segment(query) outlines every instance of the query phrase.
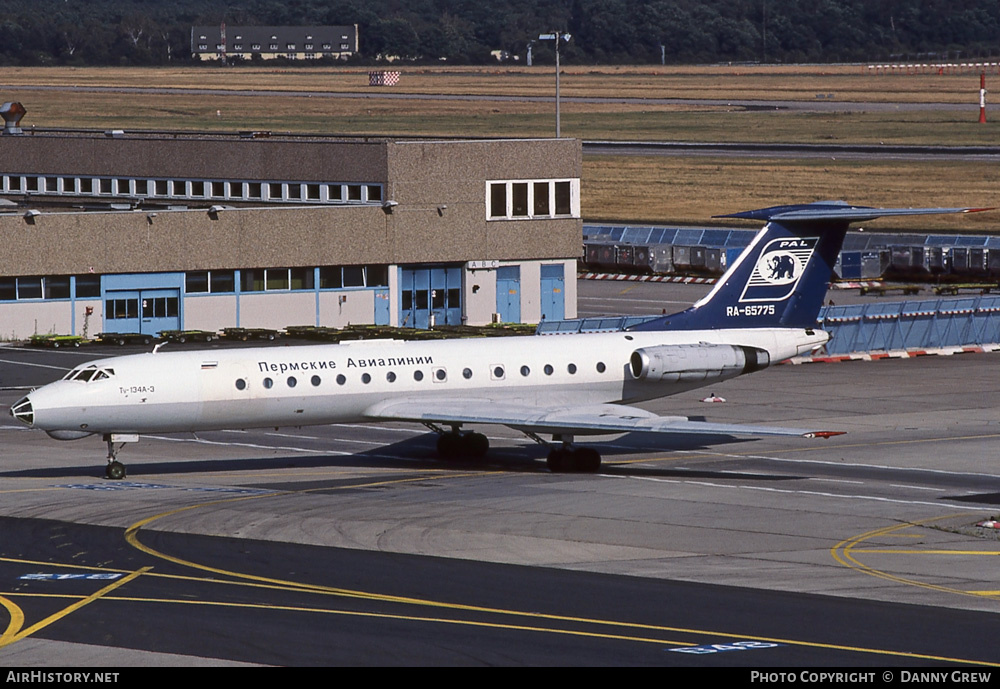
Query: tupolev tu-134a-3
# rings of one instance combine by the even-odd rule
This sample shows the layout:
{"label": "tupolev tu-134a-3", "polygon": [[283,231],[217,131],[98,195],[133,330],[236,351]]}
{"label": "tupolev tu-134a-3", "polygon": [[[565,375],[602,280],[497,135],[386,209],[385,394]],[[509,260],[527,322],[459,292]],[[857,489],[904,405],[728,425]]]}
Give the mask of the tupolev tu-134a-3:
{"label": "tupolev tu-134a-3", "polygon": [[971,208],[884,209],[852,206],[840,201],[774,207],[717,217],[761,219],[767,223],[707,295],[685,311],[648,321],[619,332],[470,340],[418,341],[371,340],[328,345],[147,353],[105,359],[78,366],[61,379],[30,392],[10,408],[13,418],[63,441],[101,435],[108,445],[107,478],[122,479],[127,471],[117,456],[124,443],[137,441],[141,434],[310,425],[365,421],[404,421],[424,424],[439,434],[437,448],[442,457],[481,457],[489,450],[484,434],[462,430],[466,425],[501,424],[539,441],[544,434],[552,437],[547,463],[552,471],[598,471],[602,460],[597,450],[573,443],[577,436],[633,432],[699,434],[832,436],[837,431],[723,424],[657,415],[631,405],[717,383],[812,351],[826,343],[830,334],[817,328],[817,317],[849,224],[885,216],[971,212]]}

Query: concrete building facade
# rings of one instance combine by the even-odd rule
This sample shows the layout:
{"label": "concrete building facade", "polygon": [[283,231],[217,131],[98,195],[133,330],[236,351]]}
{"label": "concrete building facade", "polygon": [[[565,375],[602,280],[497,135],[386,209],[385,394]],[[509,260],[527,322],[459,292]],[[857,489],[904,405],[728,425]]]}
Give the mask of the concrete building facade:
{"label": "concrete building facade", "polygon": [[335,326],[364,323],[411,326],[529,322],[575,316],[575,269],[581,250],[580,187],[581,145],[576,140],[416,140],[273,136],[258,132],[232,136],[171,133],[35,132],[0,138],[0,279],[0,339],[20,339],[38,333],[85,334],[235,327]]}

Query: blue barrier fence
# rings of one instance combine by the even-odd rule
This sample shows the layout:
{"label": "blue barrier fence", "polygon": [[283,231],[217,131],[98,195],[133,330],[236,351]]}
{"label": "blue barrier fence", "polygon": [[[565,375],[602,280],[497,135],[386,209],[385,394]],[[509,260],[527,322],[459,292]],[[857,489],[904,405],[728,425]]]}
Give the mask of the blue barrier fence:
{"label": "blue barrier fence", "polygon": [[1000,296],[983,295],[975,297],[948,299],[917,300],[898,302],[876,302],[869,304],[825,307],[821,310],[818,320],[820,326],[833,335],[826,348],[828,354],[835,355],[878,351],[931,349],[1000,343]]}

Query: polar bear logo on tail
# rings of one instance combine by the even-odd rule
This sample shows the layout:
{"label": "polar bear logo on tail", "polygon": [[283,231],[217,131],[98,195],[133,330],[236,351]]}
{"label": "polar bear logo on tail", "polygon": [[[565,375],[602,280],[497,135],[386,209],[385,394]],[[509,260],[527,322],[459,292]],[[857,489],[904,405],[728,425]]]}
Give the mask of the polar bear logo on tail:
{"label": "polar bear logo on tail", "polygon": [[788,254],[778,254],[772,256],[768,262],[768,268],[770,272],[768,278],[773,281],[789,280],[794,278],[795,274],[795,261],[792,255]]}

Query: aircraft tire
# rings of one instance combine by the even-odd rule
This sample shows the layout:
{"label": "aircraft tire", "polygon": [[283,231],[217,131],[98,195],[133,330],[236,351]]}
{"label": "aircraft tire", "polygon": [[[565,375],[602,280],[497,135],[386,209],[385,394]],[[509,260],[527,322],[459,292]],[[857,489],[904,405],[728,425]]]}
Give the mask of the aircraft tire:
{"label": "aircraft tire", "polygon": [[561,473],[568,470],[569,458],[569,452],[561,448],[554,448],[549,453],[546,460],[547,468],[554,473]]}
{"label": "aircraft tire", "polygon": [[577,471],[591,473],[599,471],[601,464],[601,457],[598,451],[591,448],[579,448],[576,452],[575,462]]}
{"label": "aircraft tire", "polygon": [[438,436],[437,443],[437,451],[441,458],[448,460],[456,459],[461,456],[463,449],[462,437],[457,433],[443,433]]}
{"label": "aircraft tire", "polygon": [[106,467],[106,477],[111,480],[120,480],[125,478],[126,474],[126,467],[120,462],[116,460],[108,463]]}
{"label": "aircraft tire", "polygon": [[551,450],[547,458],[547,465],[550,471],[557,473],[593,473],[599,471],[601,464],[601,458],[599,453],[591,448],[557,448]]}
{"label": "aircraft tire", "polygon": [[484,434],[478,433],[469,433],[461,437],[462,441],[461,445],[464,453],[473,458],[481,458],[486,455],[489,449],[489,440]]}

